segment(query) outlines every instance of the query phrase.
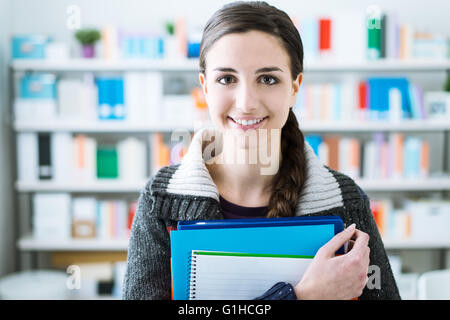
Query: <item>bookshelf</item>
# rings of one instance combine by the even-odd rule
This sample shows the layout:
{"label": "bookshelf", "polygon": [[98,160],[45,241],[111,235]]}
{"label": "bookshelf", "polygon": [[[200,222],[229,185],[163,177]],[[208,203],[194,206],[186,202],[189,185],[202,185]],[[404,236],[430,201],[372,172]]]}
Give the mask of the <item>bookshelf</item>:
{"label": "bookshelf", "polygon": [[[169,60],[165,59],[145,60],[134,60],[106,61],[102,59],[69,59],[71,60],[49,61],[39,61],[13,60],[10,65],[15,71],[28,71],[26,70],[55,72],[66,71],[172,71],[186,71],[193,72],[198,71],[198,59],[185,59]],[[305,61],[305,72],[327,72],[334,71],[357,72],[361,71],[368,72],[378,72],[403,71],[407,72],[434,71],[441,71],[450,69],[450,60],[424,60],[416,59],[408,61],[383,59],[375,61],[347,62],[323,61]]]}
{"label": "bookshelf", "polygon": [[53,252],[58,251],[127,251],[128,245],[128,239],[95,240],[87,239],[74,239],[62,241],[57,241],[50,239],[39,239],[35,238],[31,235],[26,235],[18,241],[18,249],[26,251],[49,251]]}
{"label": "bookshelf", "polygon": [[[19,240],[18,244],[19,250],[30,251],[127,251],[128,245],[128,239],[110,240],[70,240],[62,241],[42,240],[34,238],[32,235],[26,235]],[[450,239],[430,240],[425,239],[393,238],[385,238],[383,239],[386,250],[404,250],[427,249],[446,249],[450,248]]]}
{"label": "bookshelf", "polygon": [[[13,60],[10,64],[10,72],[49,72],[53,73],[149,71],[163,73],[169,72],[194,73],[198,72],[198,63],[197,59],[173,60],[150,60],[108,61],[97,59],[69,59],[71,60],[51,61]],[[398,122],[378,121],[367,122],[347,121],[336,122],[312,121],[299,122],[304,133],[330,134],[335,133],[365,133],[388,132],[419,133],[433,133],[448,135],[450,131],[450,122],[442,120],[406,120]],[[15,133],[28,132],[58,132],[131,135],[136,134],[151,134],[157,132],[169,132],[186,129],[192,132],[195,128],[191,125],[180,127],[162,123],[155,126],[135,125],[124,122],[99,123],[95,122],[59,121],[42,122],[19,121],[13,123],[12,127]],[[370,72],[374,73],[395,72],[409,73],[414,72],[450,72],[450,60],[421,60],[400,61],[381,59],[373,62],[351,62],[315,61],[305,62],[305,73],[325,73],[329,72],[360,73]],[[109,193],[118,194],[125,193],[138,195],[146,181],[117,181],[98,181],[91,183],[60,183],[43,181],[29,182],[16,181],[15,188],[18,195],[40,192],[57,192],[103,194]],[[127,240],[77,240],[55,241],[34,239],[30,233],[24,233],[19,239],[17,245],[20,250],[33,252],[70,251],[127,251]],[[365,191],[370,192],[450,192],[450,177],[443,176],[420,179],[375,180],[361,179],[356,181]],[[385,239],[385,248],[395,250],[426,249],[450,249],[450,239],[437,241],[406,239]],[[211,123],[204,123],[200,126],[206,125],[210,127]]]}
{"label": "bookshelf", "polygon": [[[406,120],[402,122],[387,122],[375,121],[366,123],[346,121],[335,122],[313,121],[307,121],[300,123],[302,131],[306,133],[313,132],[327,133],[354,132],[366,133],[383,131],[388,132],[435,132],[450,131],[450,121],[434,120],[421,121],[415,120]],[[23,121],[14,123],[14,128],[16,132],[70,132],[97,133],[141,133],[164,132],[169,132],[182,129],[194,130],[193,126],[177,127],[162,124],[157,126],[131,125],[125,124],[120,125],[105,123],[85,123],[67,121],[43,122],[37,123],[26,121]],[[211,126],[211,123],[205,123],[202,125]]]}
{"label": "bookshelf", "polygon": [[139,193],[147,181],[142,181],[132,182],[116,180],[112,180],[110,181],[96,181],[89,183],[72,183],[42,182],[28,183],[16,182],[16,189],[22,192],[67,192],[86,193],[84,192],[93,193]]}
{"label": "bookshelf", "polygon": [[[26,183],[20,182],[16,182],[16,189],[20,192],[68,192],[81,193],[85,192],[102,193],[138,193],[145,184],[146,181],[129,182],[115,181],[97,181],[90,183],[67,183],[45,182]],[[357,184],[363,189],[368,192],[391,191],[431,191],[450,190],[450,177],[441,177],[437,178],[417,179],[356,179]]]}

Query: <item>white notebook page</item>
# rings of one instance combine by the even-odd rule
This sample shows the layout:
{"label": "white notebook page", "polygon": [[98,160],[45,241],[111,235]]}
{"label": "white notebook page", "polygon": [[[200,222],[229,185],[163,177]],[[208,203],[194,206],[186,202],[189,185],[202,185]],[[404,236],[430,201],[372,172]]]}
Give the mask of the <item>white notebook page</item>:
{"label": "white notebook page", "polygon": [[312,257],[306,258],[269,257],[249,256],[215,255],[210,255],[194,254],[199,251],[197,250],[192,253],[191,264],[190,295],[190,300],[249,300],[261,295],[278,282],[287,282],[293,285],[298,283],[312,260]]}

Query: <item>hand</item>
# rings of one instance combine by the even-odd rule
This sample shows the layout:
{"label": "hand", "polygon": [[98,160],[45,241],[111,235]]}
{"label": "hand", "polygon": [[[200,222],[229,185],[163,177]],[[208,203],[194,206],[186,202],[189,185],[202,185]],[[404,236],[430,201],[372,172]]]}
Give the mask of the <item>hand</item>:
{"label": "hand", "polygon": [[[353,224],[336,235],[328,242],[318,250],[316,255],[300,281],[294,288],[298,299],[322,299],[329,300],[334,299],[338,300],[343,299],[349,300],[360,296],[368,280],[368,272],[370,248],[368,247],[369,235],[355,228],[355,224]],[[345,255],[335,256],[336,251],[348,241],[351,243],[351,248]]]}

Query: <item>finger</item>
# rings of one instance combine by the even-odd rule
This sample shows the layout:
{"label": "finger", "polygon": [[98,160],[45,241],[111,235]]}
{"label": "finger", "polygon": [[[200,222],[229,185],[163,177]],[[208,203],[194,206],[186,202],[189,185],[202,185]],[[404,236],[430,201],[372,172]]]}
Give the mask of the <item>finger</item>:
{"label": "finger", "polygon": [[350,251],[350,249],[351,251],[354,245],[355,240],[354,242],[354,240],[350,240],[346,243],[348,243],[346,253]]}
{"label": "finger", "polygon": [[356,229],[354,233],[354,242],[353,247],[354,251],[358,251],[363,250],[368,247],[369,238],[370,238],[368,234],[360,230]]}
{"label": "finger", "polygon": [[349,240],[350,240],[354,233],[356,229],[354,228],[356,228],[355,224],[352,224],[341,232],[337,234],[323,246],[320,249],[317,254],[329,257],[333,257],[334,256],[336,251],[337,251]]}

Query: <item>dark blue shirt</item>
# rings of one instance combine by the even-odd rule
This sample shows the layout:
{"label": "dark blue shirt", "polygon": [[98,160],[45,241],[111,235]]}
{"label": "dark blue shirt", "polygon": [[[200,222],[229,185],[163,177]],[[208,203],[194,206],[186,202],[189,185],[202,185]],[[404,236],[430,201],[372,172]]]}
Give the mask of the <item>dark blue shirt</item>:
{"label": "dark blue shirt", "polygon": [[222,209],[223,215],[225,219],[238,219],[242,218],[246,219],[251,218],[263,218],[267,216],[268,210],[268,206],[258,207],[246,207],[240,206],[230,202],[219,195],[220,203]]}

